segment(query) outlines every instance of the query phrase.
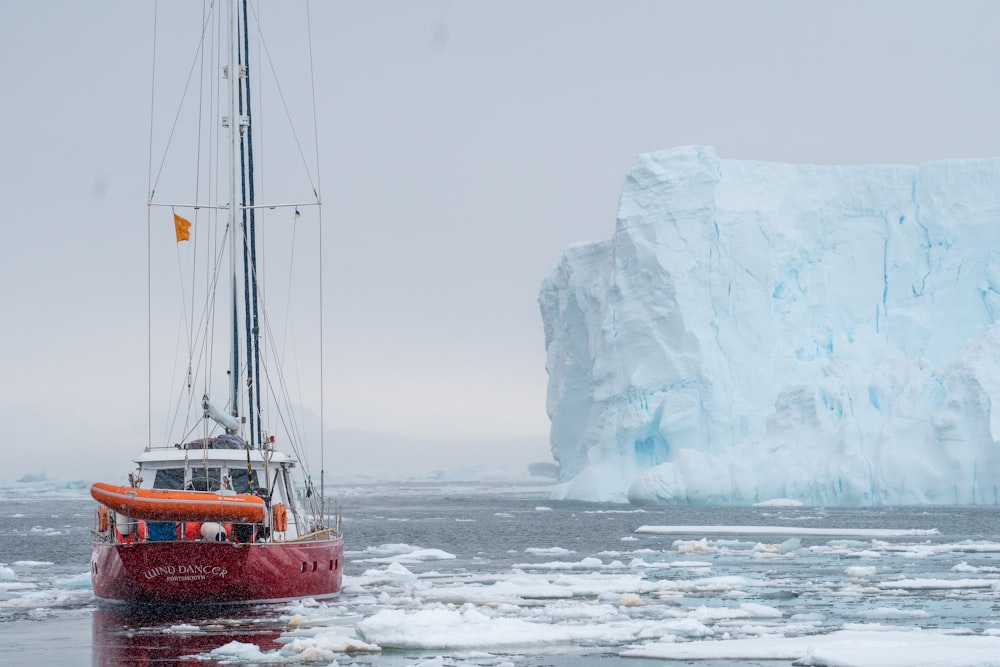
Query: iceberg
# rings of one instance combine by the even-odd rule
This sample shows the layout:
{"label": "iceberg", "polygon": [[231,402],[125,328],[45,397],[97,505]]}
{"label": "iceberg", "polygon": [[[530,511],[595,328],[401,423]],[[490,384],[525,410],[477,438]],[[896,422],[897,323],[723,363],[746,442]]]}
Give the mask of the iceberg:
{"label": "iceberg", "polygon": [[928,162],[920,165],[816,166],[722,159],[709,147],[686,147],[640,155],[626,177],[612,239],[570,246],[543,282],[539,298],[545,336],[551,449],[561,475],[556,498],[643,504],[750,504],[782,499],[815,505],[1000,504],[1000,415],[990,411],[1000,385],[1000,159]]}

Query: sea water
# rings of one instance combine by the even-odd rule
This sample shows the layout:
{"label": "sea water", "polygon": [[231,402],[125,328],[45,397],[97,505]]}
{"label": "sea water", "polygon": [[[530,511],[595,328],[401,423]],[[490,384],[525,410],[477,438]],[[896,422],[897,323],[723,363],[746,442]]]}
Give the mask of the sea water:
{"label": "sea water", "polygon": [[0,490],[0,663],[24,665],[155,665],[288,664],[420,666],[477,665],[662,665],[667,659],[707,666],[819,664],[868,665],[912,664],[907,649],[929,664],[1000,665],[1000,512],[995,508],[916,507],[898,508],[823,508],[784,506],[740,508],[644,508],[549,501],[549,486],[536,480],[453,483],[433,481],[388,482],[343,481],[334,493],[342,507],[346,542],[344,591],[334,601],[191,610],[121,610],[97,605],[90,587],[89,566],[93,506],[85,485],[8,485]]}

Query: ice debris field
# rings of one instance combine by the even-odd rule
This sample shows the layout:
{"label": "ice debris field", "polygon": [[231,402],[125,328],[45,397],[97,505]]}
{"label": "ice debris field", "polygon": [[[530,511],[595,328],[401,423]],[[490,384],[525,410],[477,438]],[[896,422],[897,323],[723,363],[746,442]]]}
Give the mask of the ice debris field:
{"label": "ice debris field", "polygon": [[[394,496],[359,493],[349,520],[357,547],[345,552],[349,574],[338,600],[263,607],[249,616],[235,608],[220,616],[130,621],[126,629],[107,622],[91,591],[85,552],[72,557],[89,535],[91,518],[78,499],[27,500],[0,520],[26,552],[47,553],[52,560],[20,558],[0,563],[0,637],[24,636],[32,646],[57,647],[67,642],[51,630],[66,622],[93,625],[93,664],[118,664],[121,656],[187,656],[220,664],[290,664],[423,666],[557,664],[589,664],[633,658],[733,661],[778,660],[786,664],[872,667],[923,664],[945,667],[1000,666],[1000,545],[997,512],[991,508],[811,508],[785,504],[748,508],[635,508],[540,501],[497,493],[476,498],[447,486],[411,498],[392,485]],[[367,542],[364,535],[422,536],[421,542]],[[63,647],[77,656],[79,644]]]}
{"label": "ice debris field", "polygon": [[719,159],[712,148],[687,147],[641,155],[626,177],[612,239],[570,247],[543,283],[539,298],[546,340],[551,448],[561,470],[560,498],[651,504],[750,504],[775,498],[795,499],[809,505],[1000,504],[1000,410],[993,410],[1000,386],[1000,159],[945,161],[919,165],[815,166]]}
{"label": "ice debris field", "polygon": [[[596,650],[621,656],[684,660],[779,660],[801,665],[877,667],[920,664],[977,666],[1000,665],[1000,618],[990,612],[1000,593],[1000,544],[989,542],[933,544],[918,541],[887,543],[863,531],[842,530],[843,537],[802,545],[810,530],[795,531],[804,537],[766,543],[731,535],[724,526],[700,538],[694,529],[689,539],[664,538],[664,543],[636,548],[632,536],[622,539],[622,548],[586,557],[561,547],[535,547],[505,573],[462,574],[447,567],[453,554],[401,544],[383,545],[352,556],[372,565],[362,576],[349,578],[343,600],[336,603],[295,605],[283,612],[289,628],[279,640],[284,647],[269,651],[247,642],[231,642],[199,657],[246,663],[346,660],[344,654],[416,649],[430,656],[405,663],[415,665],[515,665],[510,656]],[[940,626],[937,620],[944,607],[961,608],[980,628]],[[670,526],[645,526],[639,533],[674,534]],[[197,626],[175,631],[200,632]],[[970,565],[969,559],[994,565]]]}

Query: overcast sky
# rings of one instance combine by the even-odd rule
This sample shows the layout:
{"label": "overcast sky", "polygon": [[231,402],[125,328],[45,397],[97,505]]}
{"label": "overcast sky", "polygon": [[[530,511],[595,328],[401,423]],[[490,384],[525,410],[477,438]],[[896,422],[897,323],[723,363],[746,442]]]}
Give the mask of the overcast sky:
{"label": "overcast sky", "polygon": [[[454,465],[495,460],[472,445],[464,461],[453,443],[518,438],[523,460],[548,460],[544,338],[536,300],[540,283],[568,244],[611,237],[622,179],[638,153],[687,144],[713,145],[721,158],[814,163],[904,163],[1000,155],[997,27],[1000,4],[993,2],[726,2],[552,1],[313,2],[311,9],[326,259],[326,422],[329,427],[391,434],[421,440],[426,453]],[[142,450],[146,435],[146,193],[149,156],[153,4],[149,2],[0,2],[0,200],[4,216],[0,268],[0,430],[6,457],[0,480],[43,469],[53,476],[96,476]],[[159,79],[169,90],[194,58],[200,4],[183,15],[161,2],[157,41]],[[286,3],[287,15],[267,16],[268,45],[276,53],[306,53],[302,4]],[[289,92],[308,89],[308,63],[283,71]],[[159,90],[157,120],[166,127],[177,106]]]}

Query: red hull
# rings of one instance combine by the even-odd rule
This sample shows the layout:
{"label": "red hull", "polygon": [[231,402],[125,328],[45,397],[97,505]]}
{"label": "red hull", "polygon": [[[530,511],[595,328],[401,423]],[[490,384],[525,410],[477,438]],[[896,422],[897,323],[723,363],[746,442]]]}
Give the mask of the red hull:
{"label": "red hull", "polygon": [[343,569],[343,538],[337,537],[328,540],[275,543],[236,544],[229,542],[180,541],[176,542],[139,542],[132,544],[93,543],[91,568],[94,593],[101,600],[118,603],[223,604],[285,601],[302,598],[322,598],[337,595],[341,588]]}

